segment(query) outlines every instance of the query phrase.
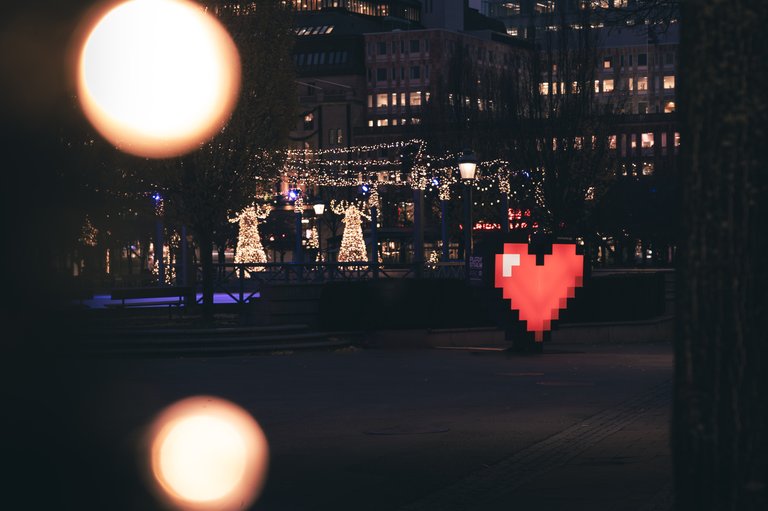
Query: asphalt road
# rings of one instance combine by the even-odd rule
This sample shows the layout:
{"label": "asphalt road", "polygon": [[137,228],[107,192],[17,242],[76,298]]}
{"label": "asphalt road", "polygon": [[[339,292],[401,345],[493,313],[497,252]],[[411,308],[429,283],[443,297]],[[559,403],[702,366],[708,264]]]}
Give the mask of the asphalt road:
{"label": "asphalt road", "polygon": [[5,400],[11,423],[24,432],[15,439],[5,436],[5,448],[20,455],[16,471],[26,476],[20,494],[49,509],[160,510],[143,477],[141,443],[146,425],[162,408],[180,398],[201,394],[221,396],[245,407],[262,426],[270,443],[271,461],[266,488],[253,509],[266,511],[475,509],[666,510],[671,470],[668,436],[672,351],[670,346],[636,344],[623,346],[548,346],[542,356],[511,356],[502,352],[447,350],[344,350],[333,352],[303,352],[223,358],[75,359],[46,361],[46,378],[17,382],[25,391]]}

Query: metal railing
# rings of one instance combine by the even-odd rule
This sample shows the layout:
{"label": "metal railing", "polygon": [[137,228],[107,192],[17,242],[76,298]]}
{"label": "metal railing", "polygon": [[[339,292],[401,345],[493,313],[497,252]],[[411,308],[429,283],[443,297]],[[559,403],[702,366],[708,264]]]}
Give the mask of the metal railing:
{"label": "metal railing", "polygon": [[[427,265],[401,264],[373,265],[363,262],[329,263],[290,263],[227,263],[214,265],[214,292],[226,294],[237,303],[249,303],[266,285],[277,284],[298,284],[381,279],[419,278],[440,279],[465,279],[465,268],[463,262],[436,263]],[[202,281],[202,268],[198,265],[196,269],[195,287],[200,290]]]}

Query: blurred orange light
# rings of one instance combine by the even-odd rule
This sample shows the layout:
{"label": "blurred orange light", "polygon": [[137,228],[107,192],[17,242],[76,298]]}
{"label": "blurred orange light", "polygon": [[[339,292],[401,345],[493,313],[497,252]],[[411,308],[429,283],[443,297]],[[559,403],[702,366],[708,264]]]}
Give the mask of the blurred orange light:
{"label": "blurred orange light", "polygon": [[262,430],[253,418],[241,408],[230,402],[210,396],[198,396],[179,401],[162,412],[153,423],[151,430],[150,454],[151,472],[160,496],[175,508],[185,510],[219,510],[223,511],[247,508],[258,496],[265,481],[268,462],[268,445]]}
{"label": "blurred orange light", "polygon": [[240,61],[234,42],[220,23],[189,0],[131,0],[120,3],[108,10],[89,28],[79,53],[77,78],[79,99],[86,117],[103,136],[123,151],[136,155],[159,158],[175,156],[192,150],[215,134],[227,120],[236,102],[240,83]]}

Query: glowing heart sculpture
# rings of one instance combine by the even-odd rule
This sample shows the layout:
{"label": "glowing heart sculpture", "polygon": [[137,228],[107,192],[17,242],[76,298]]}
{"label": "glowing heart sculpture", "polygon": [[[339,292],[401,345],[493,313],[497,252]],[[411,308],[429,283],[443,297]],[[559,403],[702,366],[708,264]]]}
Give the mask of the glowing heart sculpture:
{"label": "glowing heart sculpture", "polygon": [[576,244],[552,244],[552,254],[544,255],[544,265],[536,265],[536,256],[528,253],[528,244],[520,243],[504,244],[504,253],[495,255],[495,287],[503,289],[503,298],[511,300],[511,309],[519,311],[519,319],[526,322],[526,330],[534,332],[536,342],[543,342],[543,332],[551,330],[551,321],[559,319],[559,312],[567,307],[567,298],[574,298],[575,288],[583,286],[583,256],[576,253]]}

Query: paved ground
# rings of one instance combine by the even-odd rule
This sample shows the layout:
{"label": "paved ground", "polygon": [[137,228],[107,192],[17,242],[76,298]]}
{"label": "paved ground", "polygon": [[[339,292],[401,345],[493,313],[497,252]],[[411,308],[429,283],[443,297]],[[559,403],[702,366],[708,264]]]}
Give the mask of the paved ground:
{"label": "paved ground", "polygon": [[670,462],[668,432],[672,355],[670,345],[635,344],[624,346],[548,346],[543,356],[510,356],[501,352],[446,350],[345,350],[334,352],[301,352],[247,357],[53,360],[46,380],[18,383],[31,385],[29,391],[7,404],[15,413],[36,419],[10,450],[27,453],[19,469],[44,480],[56,480],[55,495],[34,496],[63,509],[149,510],[158,508],[146,490],[139,463],[142,429],[161,408],[179,398],[201,393],[219,395],[243,405],[262,424],[270,443],[272,459],[267,487],[254,509],[263,511],[360,510],[498,510],[502,509],[648,511],[669,509]]}

